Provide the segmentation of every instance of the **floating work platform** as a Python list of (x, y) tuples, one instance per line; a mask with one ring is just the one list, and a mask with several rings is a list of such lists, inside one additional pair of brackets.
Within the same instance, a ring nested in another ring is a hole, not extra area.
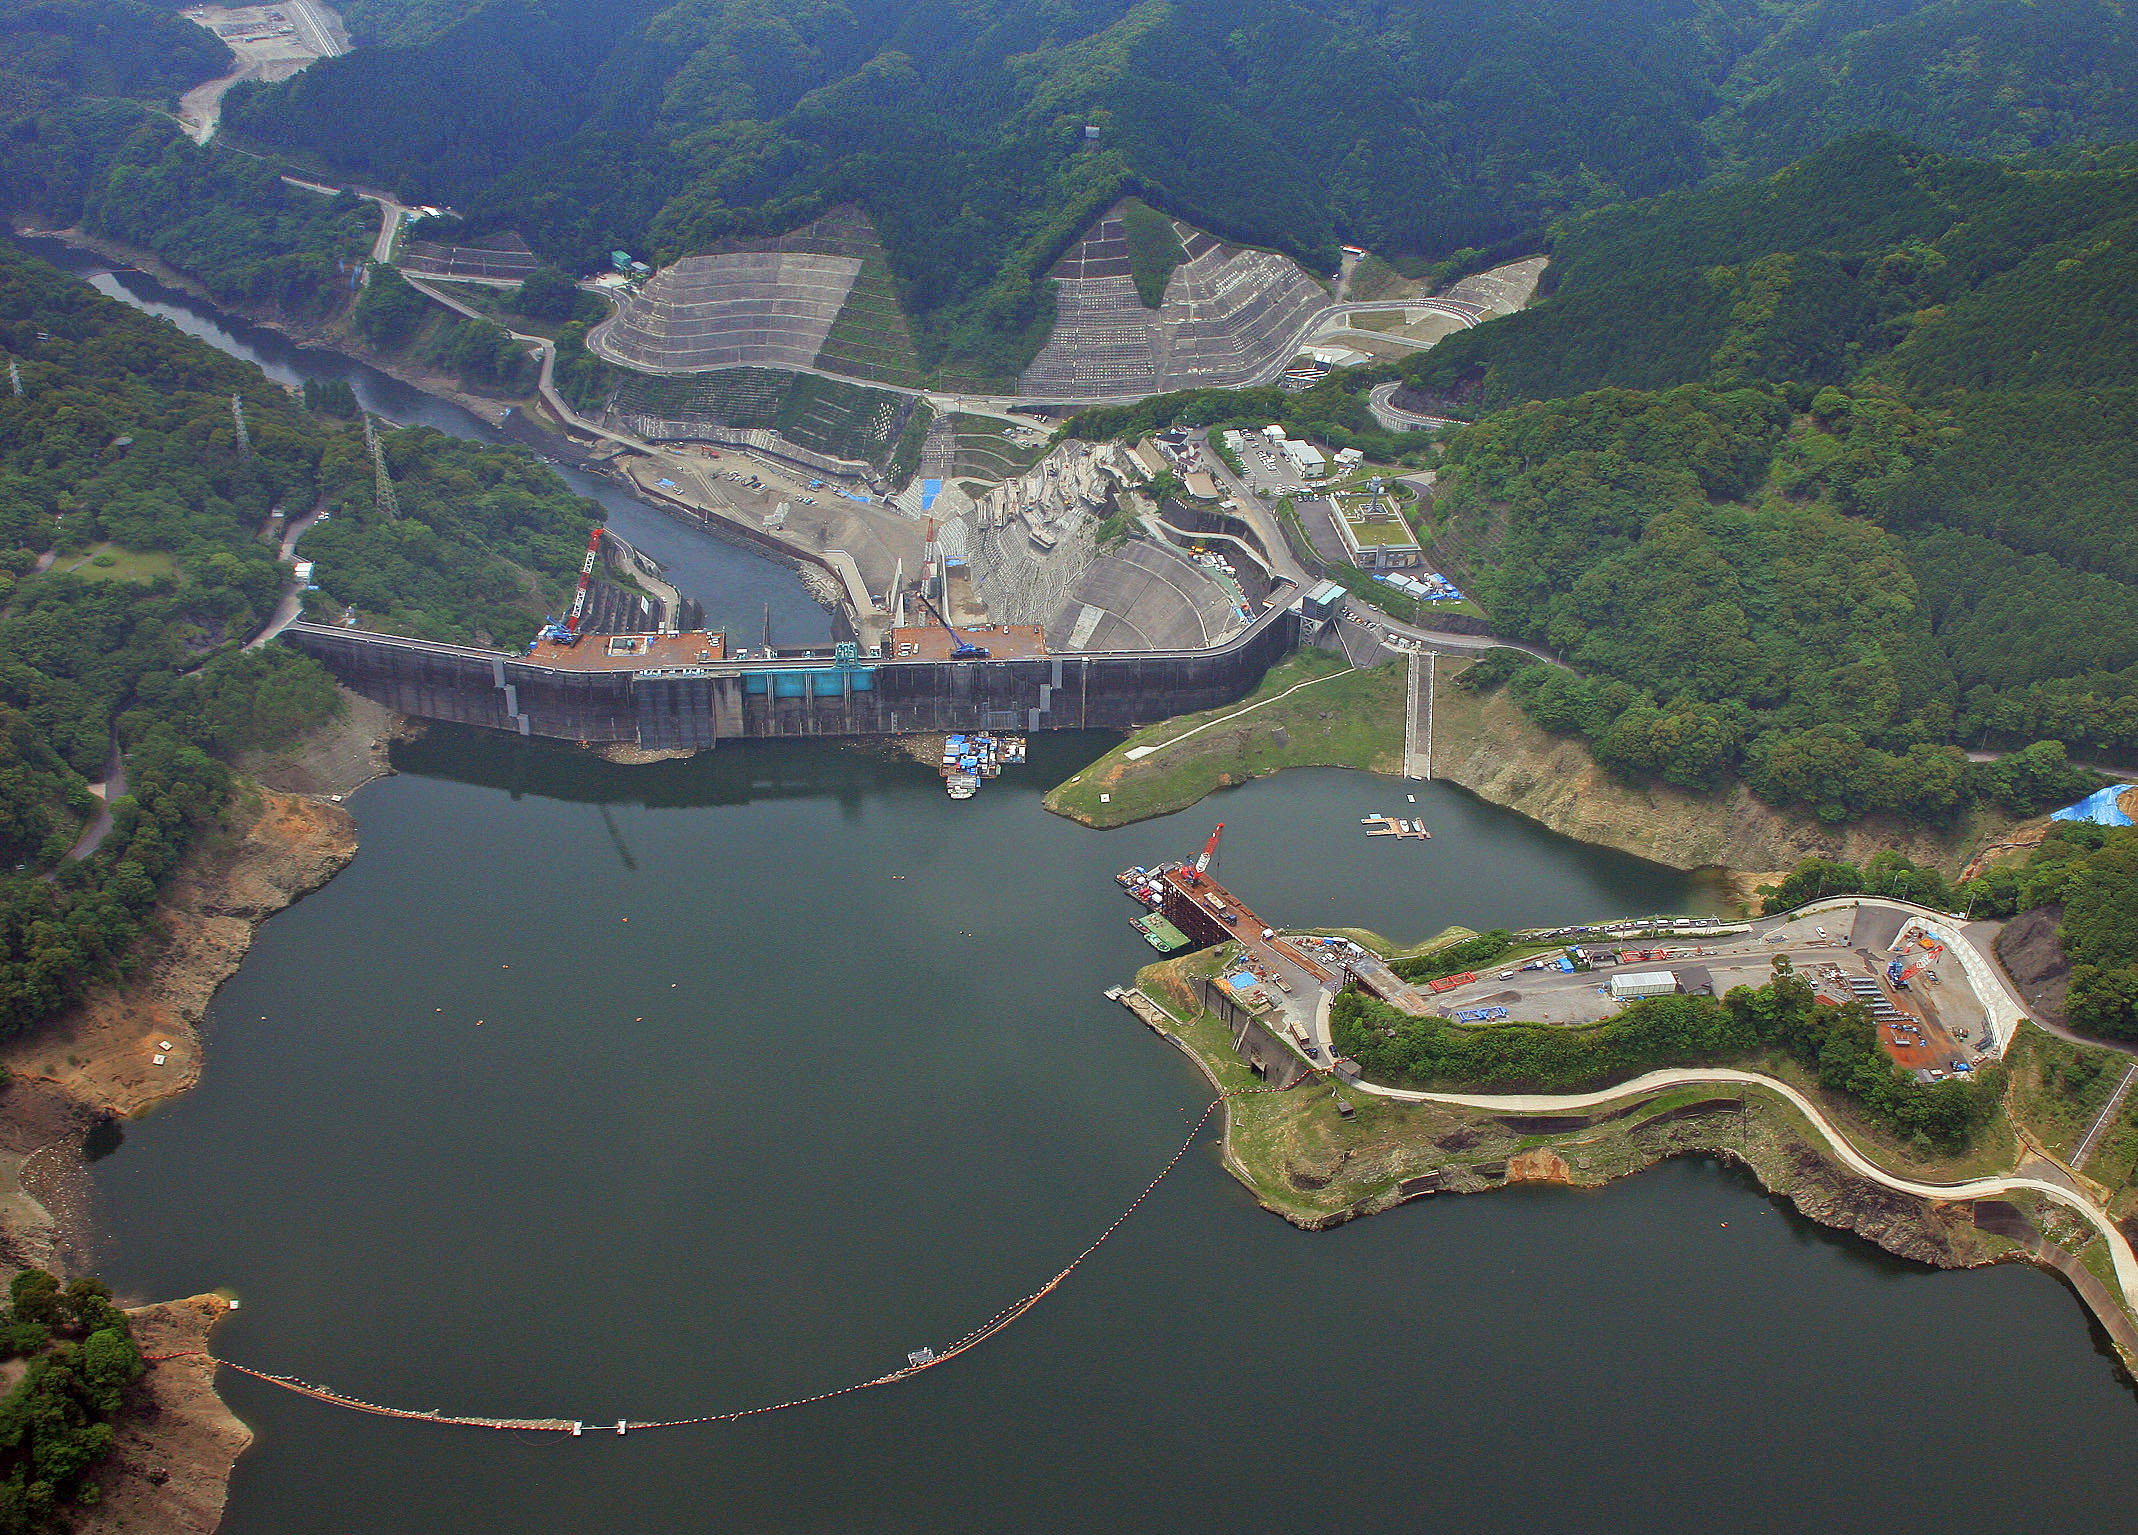
[(1118, 873), (1115, 877), (1116, 883), (1127, 893), (1142, 904), (1155, 909), (1162, 904), (1164, 894), (1163, 873), (1178, 864), (1165, 864), (1151, 870), (1139, 865)]
[(1391, 836), (1402, 838), (1430, 839), (1431, 834), (1421, 823), (1377, 814), (1362, 818), (1361, 822), (1368, 836)]
[(983, 780), (999, 776), (1004, 763), (1022, 763), (1027, 755), (1025, 738), (980, 732), (969, 734), (950, 734), (945, 737), (939, 767), (950, 797), (962, 800), (972, 798)]
[(1154, 911), (1135, 918), (1132, 923), (1153, 948), (1164, 954), (1172, 954), (1192, 946), (1192, 941), (1161, 914)]

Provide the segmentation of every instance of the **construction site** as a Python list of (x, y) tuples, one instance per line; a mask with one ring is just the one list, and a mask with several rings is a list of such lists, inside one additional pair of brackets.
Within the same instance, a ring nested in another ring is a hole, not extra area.
[[(783, 488), (755, 469), (715, 469), (712, 453), (685, 470), (676, 456), (630, 460), (627, 470), (647, 500), (716, 533), (788, 560), (824, 586), (841, 635), (828, 645), (780, 646), (771, 632), (740, 640), (702, 628), (703, 615), (663, 580), (657, 563), (594, 529), (567, 614), (548, 620), (523, 652), (439, 644), (340, 625), (290, 623), (282, 640), (314, 656), (352, 690), (405, 714), (590, 744), (630, 744), (646, 750), (703, 750), (724, 739), (782, 736), (954, 733), (1126, 727), (1236, 700), (1300, 637), (1298, 591), (1290, 581), (1259, 585), (1252, 601), (1207, 576), (1199, 610), (1189, 587), (1201, 566), (1140, 542), (1084, 558), (1053, 626), (986, 609), (988, 583), (1005, 579), (985, 561), (950, 552), (958, 540), (925, 512), (917, 520), (815, 481), (752, 522), (728, 494), (731, 488), (769, 499)], [(1093, 513), (1083, 500), (1116, 492), (1095, 457), (1116, 450), (1074, 445), (1027, 477), (1025, 509), (1076, 531), (1047, 553), (1086, 550)], [(842, 518), (874, 537), (867, 571), (849, 548), (822, 548), (830, 519), (800, 538), (786, 525), (798, 503), (823, 519)], [(367, 417), (381, 511), (390, 516), (394, 485)], [(1054, 587), (1011, 582), (999, 592), (1052, 605)]]
[(2003, 1054), (2015, 1025), (1978, 987), (1993, 986), (1988, 965), (1950, 923), (1887, 904), (1842, 903), (1816, 907), (1764, 923), (1657, 915), (1589, 928), (1525, 931), (1499, 966), (1412, 982), (1353, 938), (1285, 929), (1219, 880), (1215, 862), (1225, 827), (1220, 823), (1197, 857), (1125, 869), (1115, 881), (1141, 908), (1134, 926), (1164, 955), (1217, 947), (1222, 961), (1200, 1000), (1233, 1028), (1235, 1048), (1255, 1070), (1282, 1085), (1313, 1069), (1356, 1070), (1334, 1055), (1328, 1003), (1348, 986), (1408, 1014), (1470, 1025), (1517, 1022), (1576, 1027), (1603, 1022), (1643, 998), (1690, 994), (1720, 997), (1736, 986), (1764, 986), (1785, 968), (1812, 986), (1823, 1003), (1863, 1005), (1888, 1056), (1925, 1084), (1965, 1075)]
[(1118, 204), (1057, 262), (1049, 274), (1055, 283), (1056, 320), (1048, 342), (1020, 377), (1021, 392), (1035, 399), (1075, 399), (1138, 396), (1199, 387), (1235, 387), (1263, 382), (1288, 363), (1305, 328), (1331, 301), (1326, 287), (1287, 257), (1225, 244), (1206, 232), (1175, 221), (1173, 226), (1185, 258), (1169, 277), (1159, 309), (1144, 306), (1131, 271), (1128, 236)]
[[(818, 464), (804, 464), (783, 439), (779, 448), (672, 444), (649, 453), (614, 456), (611, 468), (643, 499), (722, 538), (750, 546), (798, 568), (841, 632), (876, 654), (891, 629), (911, 626), (919, 593), (957, 625), (1005, 625), (1039, 630), (1055, 653), (1182, 650), (1215, 647), (1247, 626), (1269, 597), (1272, 576), (1254, 550), (1210, 551), (1214, 539), (1168, 522), (1140, 487), (1149, 472), (1120, 446), (1067, 441), (996, 483), (923, 478), (893, 496)], [(990, 439), (1007, 457), (1018, 445), (998, 436)]]
[(1722, 996), (1735, 986), (1762, 986), (1772, 978), (1778, 957), (1829, 1003), (1861, 1002), (1870, 1011), (1882, 1049), (1926, 1083), (1969, 1072), (1979, 1060), (1999, 1054), (2006, 1043), (1963, 965), (1943, 962), (1950, 938), (1932, 936), (1925, 921), (1886, 906), (1828, 908), (1756, 927), (1688, 929), (1682, 939), (1665, 943), (1606, 940), (1580, 943), (1484, 974), (1450, 978), (1458, 984), (1435, 983), (1435, 1004), (1453, 1017), (1498, 1010), (1497, 1016), (1568, 1026), (1600, 1022), (1642, 996), (1696, 993)]
[(596, 355), (621, 368), (658, 375), (702, 373), (747, 366), (821, 371), (911, 387), (920, 379), (910, 328), (897, 303), (874, 227), (860, 210), (847, 205), (781, 237), (730, 241), (662, 268), (622, 298), (616, 314), (589, 333), (586, 346)]
[(181, 97), (177, 117), (191, 138), (205, 143), (218, 128), (222, 100), (233, 85), (246, 80), (273, 82), (288, 79), (321, 58), (330, 58), (348, 51), (349, 33), (333, 10), (312, 0), (286, 0), (279, 4), (244, 6), (188, 6), (181, 13), (189, 20), (213, 33), (232, 52), (234, 67), (230, 73), (194, 86)]
[[(619, 368), (651, 375), (707, 374), (744, 366), (818, 372), (909, 389), (922, 385), (918, 356), (873, 226), (857, 208), (843, 207), (780, 237), (729, 241), (663, 267), (621, 293), (616, 314), (588, 334), (588, 349)], [(1180, 388), (1241, 386), (1273, 379), (1293, 355), (1305, 331), (1332, 302), (1326, 287), (1287, 257), (1235, 246), (1185, 224), (1172, 225), (1183, 254), (1156, 309), (1144, 306), (1131, 273), (1128, 240), (1118, 207), (1103, 216), (1048, 272), (1055, 286), (1056, 318), (1047, 343), (1018, 378), (992, 381), (995, 391), (1041, 402), (1133, 398)]]

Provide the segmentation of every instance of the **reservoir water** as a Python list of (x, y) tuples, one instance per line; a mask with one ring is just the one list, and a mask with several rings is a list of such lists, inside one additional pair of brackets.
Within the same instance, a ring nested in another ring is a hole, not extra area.
[[(619, 768), (553, 744), (443, 729), (397, 752), (400, 774), (354, 797), (364, 851), (342, 877), (270, 923), (209, 1012), (205, 1078), (96, 1164), (105, 1274), (132, 1297), (230, 1287), (245, 1303), (216, 1336), (225, 1357), (414, 1409), (642, 1421), (752, 1405), (872, 1377), (967, 1330), (1050, 1275), (1144, 1187), (1209, 1096), (1189, 1064), (1098, 993), (1150, 958), (1109, 875), (1122, 865), (1189, 853), (1224, 819), (1223, 875), (1273, 917), (1394, 933), (1703, 908), (1707, 894), (1686, 876), (1570, 842), (1440, 784), (1415, 790), (1433, 842), (1366, 841), (1358, 817), (1406, 806), (1393, 782), (1332, 769), (1245, 785), (1169, 819), (1098, 834), (1045, 815), (1037, 798), (1104, 743), (1052, 735), (969, 804), (950, 803), (928, 767), (839, 744), (753, 743), (654, 767)], [(1935, 1275), (1795, 1218), (1721, 1166), (1681, 1161), (1596, 1193), (1533, 1189), (1423, 1201), (1325, 1234), (1302, 1234), (1258, 1209), (1220, 1168), (1211, 1138), (1059, 1293), (986, 1347), (908, 1384), (729, 1427), (571, 1439), (396, 1423), (340, 1412), (225, 1373), (221, 1389), (259, 1436), (232, 1480), (231, 1535), (364, 1531), (1531, 1529), (2067, 1529), (2119, 1525), (2138, 1466), (2138, 1404), (2067, 1289), (2029, 1268)]]

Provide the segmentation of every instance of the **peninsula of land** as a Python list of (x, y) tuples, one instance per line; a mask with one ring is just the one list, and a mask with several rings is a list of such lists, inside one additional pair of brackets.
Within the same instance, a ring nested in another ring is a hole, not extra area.
[[(2043, 1087), (2071, 1046), (2023, 1022), (2004, 1053), (2008, 1081), (1995, 1108), (1963, 1142), (1939, 1148), (1907, 1141), (1780, 1048), (1729, 1049), (1713, 1064), (1667, 1065), (1572, 1090), (1400, 1086), (1370, 1078), (1339, 1052), (1348, 1035), (1340, 1024), (1330, 1046), (1283, 1022), (1281, 1009), (1241, 1006), (1227, 978), (1270, 970), (1243, 945), (1225, 945), (1148, 966), (1119, 997), (1141, 1021), (1183, 1051), (1227, 1099), (1223, 1163), (1264, 1208), (1305, 1229), (1321, 1230), (1425, 1195), (1480, 1192), (1522, 1182), (1594, 1187), (1679, 1155), (1709, 1155), (1739, 1164), (1810, 1220), (1855, 1234), (1909, 1260), (1945, 1269), (2024, 1260), (2056, 1272), (2073, 1287), (2129, 1367), (2138, 1365), (2138, 1324), (2129, 1299), (2138, 1289), (2131, 1233), (2138, 1220), (2128, 1146), (2113, 1167), (2094, 1162), (2088, 1175), (2069, 1166), (2075, 1136)], [(1395, 950), (1374, 934), (1350, 933), (1373, 956), (1427, 957), (1476, 937), (1456, 929), (1410, 951)], [(1536, 1033), (1534, 1025), (1437, 1025), (1478, 1035)], [(1509, 951), (1519, 979), (1548, 945)], [(1525, 1011), (1504, 978), (1478, 983)], [(1320, 1034), (1331, 1035), (1327, 997), (1320, 999)], [(1294, 938), (1306, 953), (1326, 939)]]

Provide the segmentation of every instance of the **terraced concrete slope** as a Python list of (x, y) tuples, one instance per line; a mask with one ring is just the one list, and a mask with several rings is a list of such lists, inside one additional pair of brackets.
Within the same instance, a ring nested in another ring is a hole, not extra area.
[(414, 240), (400, 256), (398, 264), (406, 271), (420, 276), (512, 282), (522, 281), (540, 265), (537, 258), (516, 235), (507, 234), (481, 245), (451, 245)]
[(1022, 376), (1022, 391), (1036, 397), (1070, 399), (1153, 393), (1193, 387), (1235, 387), (1255, 382), (1280, 370), (1307, 321), (1330, 302), (1326, 290), (1295, 263), (1278, 255), (1226, 245), (1207, 233), (1175, 222), (1187, 258), (1171, 275), (1159, 310), (1143, 306), (1131, 273), (1128, 235), (1118, 206), (1104, 216), (1054, 267), (1057, 318), (1049, 341)]
[(1201, 648), (1219, 643), (1246, 623), (1230, 597), (1204, 570), (1162, 545), (1137, 539), (1094, 561), (1065, 605), (1045, 626), (1050, 642), (1067, 651), (1158, 650)]
[(587, 340), (591, 350), (613, 364), (646, 373), (683, 375), (746, 365), (793, 369), (816, 367), (858, 378), (909, 385), (920, 382), (910, 328), (899, 310), (873, 226), (858, 209), (842, 208), (784, 236), (728, 242), (714, 252), (690, 256), (660, 270)]

